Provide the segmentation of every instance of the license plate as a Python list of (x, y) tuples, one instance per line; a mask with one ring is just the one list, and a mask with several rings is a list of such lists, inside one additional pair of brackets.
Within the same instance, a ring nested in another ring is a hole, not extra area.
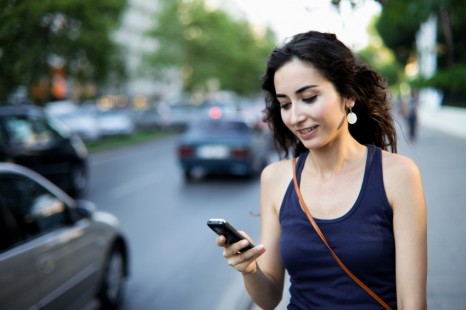
[(229, 155), (229, 150), (227, 147), (218, 145), (215, 145), (211, 146), (204, 146), (199, 148), (198, 151), (198, 157), (205, 159), (223, 159), (228, 157)]

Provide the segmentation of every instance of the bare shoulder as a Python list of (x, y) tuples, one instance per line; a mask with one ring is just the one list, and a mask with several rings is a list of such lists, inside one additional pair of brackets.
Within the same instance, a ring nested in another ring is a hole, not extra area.
[(411, 177), (415, 177), (419, 175), (419, 169), (416, 163), (410, 158), (406, 156), (385, 151), (383, 151), (382, 156), (383, 167), (384, 171), (384, 175), (390, 178)]
[(410, 158), (406, 156), (383, 151), (382, 161), (383, 169), (383, 177), (387, 195), (392, 206), (396, 205), (398, 200), (417, 194), (423, 195), (423, 191), (420, 171), (416, 163)]
[(288, 159), (282, 160), (272, 163), (265, 167), (261, 174), (261, 182), (265, 185), (274, 184), (278, 184), (285, 181), (289, 182), (292, 177), (292, 161)]
[(261, 176), (261, 187), (262, 197), (267, 198), (268, 201), (278, 208), (289, 184), (292, 179), (292, 164), (291, 160), (287, 159), (285, 160), (281, 160), (270, 164), (262, 171)]

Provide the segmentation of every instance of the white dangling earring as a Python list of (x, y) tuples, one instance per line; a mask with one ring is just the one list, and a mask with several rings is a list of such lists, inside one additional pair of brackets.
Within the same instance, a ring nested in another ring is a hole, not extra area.
[(357, 121), (357, 115), (352, 111), (352, 107), (348, 108), (350, 109), (349, 113), (347, 115), (347, 120), (350, 125), (351, 123), (351, 125), (356, 123)]

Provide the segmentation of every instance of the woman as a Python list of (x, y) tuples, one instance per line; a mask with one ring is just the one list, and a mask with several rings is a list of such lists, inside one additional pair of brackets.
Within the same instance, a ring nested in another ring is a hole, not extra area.
[[(261, 86), (266, 93), (266, 110), (276, 142), (287, 159), (291, 150), (297, 158), (296, 175), (305, 205), (336, 254), (347, 268), (392, 309), (426, 309), (427, 252), (426, 237), (426, 209), (423, 188), (418, 167), (409, 158), (396, 154), (396, 135), (387, 95), (387, 88), (381, 76), (357, 60), (349, 49), (332, 34), (311, 31), (295, 35), (283, 46), (275, 48), (269, 58)], [(288, 309), (380, 309), (382, 305), (358, 285), (340, 266), (319, 237), (299, 204), (293, 181), (292, 160), (285, 159), (266, 166), (261, 176), (261, 244), (243, 253), (238, 251), (252, 242), (250, 238), (228, 245), (223, 236), (217, 237), (217, 244), (225, 249), (223, 254), (230, 265), (242, 273), (247, 291), (257, 305), (264, 309), (275, 309), (282, 297), (285, 269), (290, 275), (290, 298)]]

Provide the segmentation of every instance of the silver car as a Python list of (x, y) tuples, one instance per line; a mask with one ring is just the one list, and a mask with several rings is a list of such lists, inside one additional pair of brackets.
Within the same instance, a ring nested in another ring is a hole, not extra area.
[(118, 228), (118, 221), (113, 215), (95, 210), (95, 206), (90, 202), (82, 200), (74, 200), (42, 176), (25, 167), (9, 163), (0, 163), (0, 304), (2, 309), (90, 309), (94, 308), (111, 309), (118, 307), (122, 300), (124, 286), (128, 273), (128, 247), (124, 237)]

